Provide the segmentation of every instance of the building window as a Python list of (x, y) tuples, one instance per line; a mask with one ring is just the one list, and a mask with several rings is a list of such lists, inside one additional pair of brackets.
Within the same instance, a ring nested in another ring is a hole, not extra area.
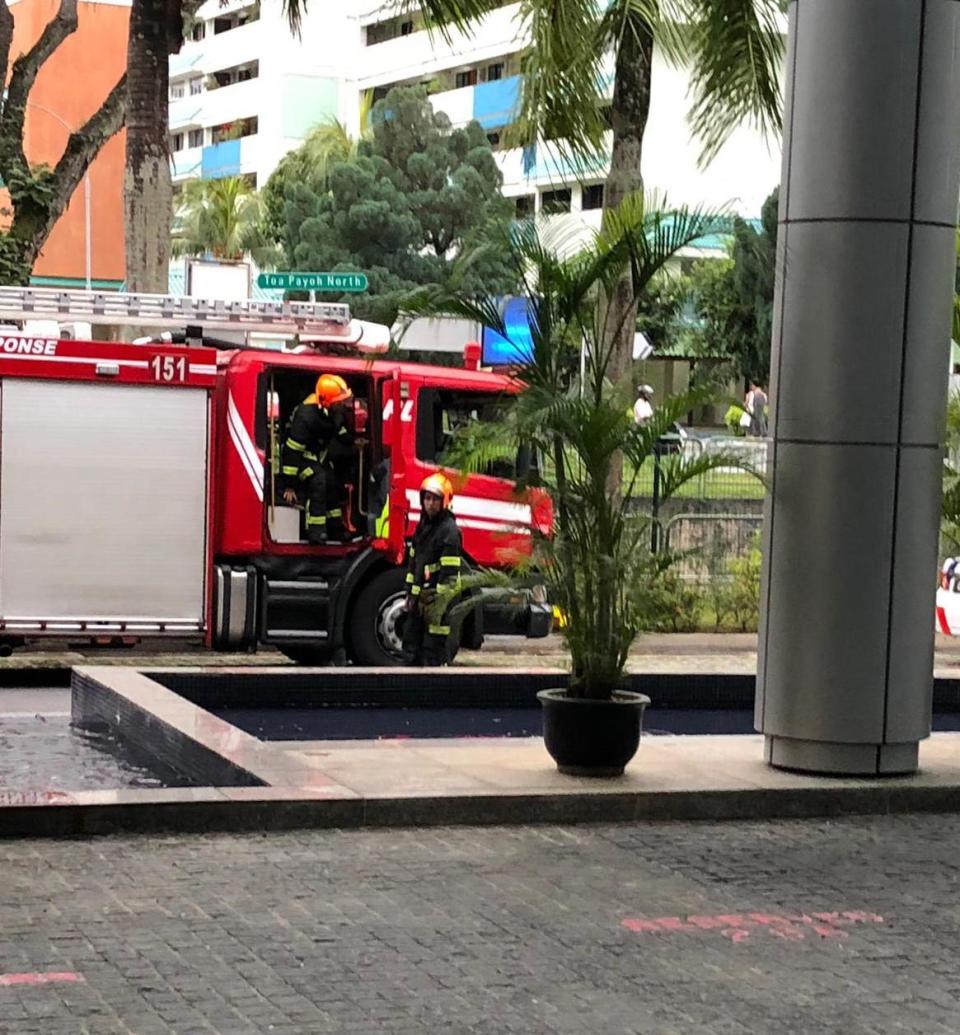
[(173, 84), (170, 88), (170, 96), (171, 100), (174, 100), (183, 98), (185, 94), (184, 84), (181, 82)]
[(197, 41), (203, 40), (205, 35), (205, 23), (202, 21), (198, 21), (193, 26), (190, 35), (192, 40)]
[(604, 201), (604, 184), (593, 184), (584, 187), (582, 191), (582, 210), (589, 210), (602, 209)]
[(214, 145), (233, 140), (237, 140), (254, 135), (258, 132), (258, 118), (254, 116), (243, 119), (238, 119), (212, 128), (212, 141)]
[(555, 214), (569, 212), (571, 207), (571, 190), (569, 188), (550, 191), (545, 191), (541, 193), (541, 205), (542, 211), (546, 214)]
[(505, 66), (503, 62), (498, 62), (487, 65), (486, 74), (486, 81), (494, 81), (502, 79)]
[(203, 92), (203, 81), (202, 77), (197, 77), (190, 80), (189, 87), (191, 97), (198, 95)]
[(242, 66), (237, 66), (216, 71), (207, 77), (207, 89), (212, 90), (257, 78), (259, 74), (259, 61), (254, 61)]
[(203, 129), (191, 129), (188, 134), (188, 146), (191, 148), (195, 148), (203, 146), (204, 133)]
[(213, 19), (213, 31), (215, 35), (240, 27), (250, 22), (260, 20), (260, 4), (256, 3), (247, 8)]
[(411, 16), (400, 16), (366, 26), (364, 30), (364, 41), (366, 46), (371, 46), (386, 42), (401, 37), (411, 35), (424, 28), (423, 16), (418, 13)]
[(471, 69), (469, 70), (456, 73), (455, 80), (455, 88), (459, 89), (462, 88), (476, 85), (477, 81), (477, 69)]
[(171, 142), (171, 149), (173, 152), (177, 152), (183, 149), (184, 143), (184, 133), (177, 133), (172, 135)]
[(535, 209), (535, 195), (522, 195), (515, 198), (516, 215), (518, 219), (525, 219), (533, 216)]

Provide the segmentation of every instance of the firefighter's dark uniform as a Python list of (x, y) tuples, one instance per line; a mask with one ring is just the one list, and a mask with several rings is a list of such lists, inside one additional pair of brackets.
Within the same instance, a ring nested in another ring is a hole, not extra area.
[(444, 509), (432, 520), (423, 513), (409, 549), (406, 580), (408, 599), (413, 598), (413, 603), (408, 609), (403, 638), (403, 662), (411, 666), (440, 666), (450, 661), (448, 643), (451, 632), (446, 612), (442, 616), (430, 611), (440, 587), (451, 588), (459, 585), (461, 566), (461, 535), (454, 516), (449, 509)]
[(306, 529), (308, 541), (312, 543), (342, 540), (344, 535), (343, 510), (343, 489), (334, 474), (334, 465), (351, 458), (354, 438), (346, 423), (346, 407), (339, 403), (327, 409), (321, 405), (315, 395), (310, 395), (293, 411), (282, 449), (280, 491), (288, 489), (306, 490)]

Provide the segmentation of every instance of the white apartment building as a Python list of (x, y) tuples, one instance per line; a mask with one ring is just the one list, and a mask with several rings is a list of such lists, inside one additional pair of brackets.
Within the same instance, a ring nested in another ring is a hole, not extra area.
[[(175, 181), (197, 176), (250, 175), (261, 187), (284, 154), (299, 144), (311, 127), (335, 116), (355, 135), (359, 132), (361, 98), (370, 90), (376, 100), (397, 84), (427, 83), (433, 105), (460, 126), (476, 118), (487, 132), (504, 177), (504, 194), (516, 199), (518, 213), (569, 212), (572, 220), (598, 226), (606, 167), (585, 172), (542, 145), (528, 150), (503, 148), (500, 138), (515, 112), (521, 84), (520, 59), (525, 40), (517, 3), (508, 3), (486, 15), (470, 35), (454, 33), (449, 40), (426, 30), (418, 14), (397, 14), (397, 5), (367, 0), (340, 0), (335, 4), (310, 5), (300, 41), (292, 37), (277, 3), (207, 0), (199, 10), (192, 38), (171, 61), (171, 145)], [(670, 203), (725, 207), (747, 218), (758, 219), (763, 201), (780, 179), (780, 141), (766, 141), (750, 126), (739, 129), (706, 170), (698, 167), (698, 145), (687, 128), (687, 75), (658, 58), (654, 67), (652, 105), (645, 139), (643, 172), (647, 188), (665, 192)]]
[(355, 90), (347, 90), (343, 74), (345, 56), (355, 51), (356, 26), (338, 11), (339, 4), (311, 5), (299, 39), (291, 34), (279, 2), (252, 0), (205, 0), (199, 9), (180, 53), (170, 58), (170, 146), (174, 183), (197, 177), (248, 176), (254, 185), (261, 188), (284, 154), (298, 147), (312, 127), (330, 118), (348, 119), (357, 102)]

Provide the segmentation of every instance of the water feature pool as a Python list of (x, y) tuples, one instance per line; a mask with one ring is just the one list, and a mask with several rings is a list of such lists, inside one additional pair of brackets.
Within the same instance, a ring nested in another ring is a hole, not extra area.
[[(542, 735), (541, 712), (539, 708), (472, 708), (468, 707), (446, 708), (347, 707), (319, 706), (311, 708), (287, 708), (225, 709), (215, 712), (219, 717), (261, 740), (292, 741), (421, 738), (506, 737), (532, 737)], [(745, 709), (660, 709), (652, 707), (644, 715), (644, 736), (754, 734), (753, 711)], [(960, 714), (934, 714), (934, 731), (960, 731)]]
[[(176, 774), (140, 764), (107, 730), (81, 730), (71, 726), (69, 708), (69, 690), (16, 690), (0, 692), (0, 789), (22, 791), (74, 791), (125, 788), (151, 788), (189, 785), (188, 781)], [(30, 704), (42, 710), (29, 711)]]
[[(226, 709), (215, 712), (219, 717), (259, 739), (275, 741), (415, 738), (505, 737), (532, 737), (542, 735), (541, 708), (467, 707), (446, 708), (332, 707), (288, 708)], [(646, 735), (695, 734), (732, 734), (753, 732), (751, 711), (650, 709), (645, 713), (644, 728)]]

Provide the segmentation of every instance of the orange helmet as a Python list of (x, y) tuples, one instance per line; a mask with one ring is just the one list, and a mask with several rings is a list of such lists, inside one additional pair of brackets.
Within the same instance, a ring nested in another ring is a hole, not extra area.
[(443, 475), (439, 473), (434, 473), (423, 480), (420, 487), (421, 498), (424, 493), (430, 493), (441, 498), (444, 509), (448, 509), (452, 503), (453, 495), (453, 489), (449, 480)]
[(329, 374), (323, 374), (317, 379), (315, 393), (321, 405), (327, 407), (346, 400), (352, 398), (352, 391), (341, 376)]

